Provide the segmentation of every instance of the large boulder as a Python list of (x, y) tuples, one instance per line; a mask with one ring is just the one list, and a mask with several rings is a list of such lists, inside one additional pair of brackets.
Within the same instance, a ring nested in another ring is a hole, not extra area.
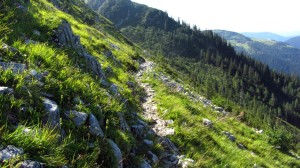
[(58, 106), (56, 102), (46, 98), (44, 98), (43, 102), (46, 113), (46, 122), (51, 128), (55, 128), (60, 129), (60, 114)]
[(19, 155), (22, 155), (23, 154), (23, 150), (22, 148), (18, 148), (14, 146), (10, 145), (9, 144), (6, 148), (0, 151), (0, 161), (10, 160), (11, 159)]
[(104, 134), (97, 119), (96, 118), (93, 114), (90, 114), (89, 117), (89, 132), (93, 135), (98, 136), (102, 138), (104, 137)]
[(110, 145), (114, 153), (114, 155), (118, 163), (118, 168), (123, 168), (122, 159), (122, 155), (121, 151), (117, 145), (118, 144), (116, 144), (111, 140), (109, 138), (108, 142)]
[(78, 127), (82, 126), (86, 121), (88, 116), (88, 114), (87, 113), (79, 112), (72, 110), (71, 111), (67, 111), (65, 112), (65, 116), (73, 121), (74, 124)]

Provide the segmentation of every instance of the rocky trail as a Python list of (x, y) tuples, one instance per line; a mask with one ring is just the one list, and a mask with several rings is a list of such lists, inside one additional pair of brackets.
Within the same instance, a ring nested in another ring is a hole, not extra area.
[(144, 90), (146, 95), (143, 99), (142, 108), (143, 106), (143, 115), (145, 119), (150, 120), (151, 125), (152, 123), (152, 128), (156, 134), (162, 137), (166, 137), (165, 136), (174, 134), (174, 129), (168, 126), (174, 122), (171, 120), (164, 120), (160, 118), (157, 109), (157, 104), (154, 100), (155, 95), (155, 91), (151, 88), (150, 84), (142, 82), (142, 74), (146, 72), (152, 71), (154, 66), (154, 63), (146, 61), (145, 63), (141, 64), (140, 70), (138, 74), (137, 75), (137, 81), (139, 84)]
[(152, 72), (155, 66), (154, 62), (146, 61), (140, 65), (140, 69), (136, 76), (136, 80), (140, 86), (144, 89), (145, 93), (142, 103), (143, 110), (142, 114), (145, 119), (149, 120), (149, 125), (157, 136), (158, 138), (158, 142), (161, 143), (165, 150), (163, 155), (160, 159), (161, 164), (164, 167), (174, 168), (179, 167), (185, 168), (189, 167), (193, 164), (194, 160), (185, 157), (184, 155), (180, 155), (178, 148), (173, 144), (167, 136), (169, 135), (173, 135), (175, 132), (174, 128), (171, 127), (173, 120), (165, 120), (160, 117), (158, 113), (157, 106), (157, 102), (155, 102), (154, 98), (156, 94), (150, 84), (142, 81), (143, 74), (148, 72)]

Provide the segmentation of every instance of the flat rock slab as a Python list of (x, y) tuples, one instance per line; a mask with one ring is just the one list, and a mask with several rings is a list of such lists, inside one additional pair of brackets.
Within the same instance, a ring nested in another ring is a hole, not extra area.
[(26, 67), (26, 65), (24, 64), (9, 62), (11, 63), (1, 62), (0, 63), (0, 69), (6, 70), (10, 69), (14, 72), (12, 73), (21, 73), (25, 71)]

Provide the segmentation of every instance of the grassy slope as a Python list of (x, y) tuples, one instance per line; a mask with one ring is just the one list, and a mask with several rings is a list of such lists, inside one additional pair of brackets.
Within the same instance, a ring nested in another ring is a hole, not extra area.
[[(108, 96), (107, 88), (100, 85), (98, 79), (91, 74), (81, 58), (71, 50), (59, 48), (48, 41), (51, 31), (58, 26), (63, 18), (71, 23), (74, 33), (81, 36), (81, 42), (91, 54), (97, 57), (105, 69), (108, 66), (112, 67), (115, 75), (109, 76), (109, 81), (114, 83), (123, 88), (122, 93), (129, 101), (131, 105), (136, 105), (135, 92), (128, 88), (126, 82), (134, 80), (128, 70), (138, 65), (133, 59), (137, 56), (135, 52), (120, 35), (113, 31), (111, 35), (104, 27), (112, 27), (109, 22), (104, 21), (99, 25), (88, 26), (79, 19), (58, 10), (45, 0), (32, 0), (29, 11), (26, 15), (21, 11), (16, 9), (14, 19), (18, 20), (9, 27), (14, 31), (3, 40), (23, 52), (24, 58), (14, 58), (13, 54), (5, 57), (5, 61), (16, 61), (26, 63), (30, 69), (35, 69), (40, 72), (49, 71), (43, 87), (38, 86), (38, 82), (33, 79), (29, 82), (24, 79), (29, 75), (27, 71), (22, 74), (16, 75), (9, 71), (0, 71), (0, 85), (14, 88), (15, 92), (13, 97), (0, 96), (1, 121), (0, 132), (2, 145), (10, 144), (24, 148), (26, 154), (16, 160), (33, 159), (46, 163), (50, 166), (61, 166), (67, 164), (77, 167), (95, 167), (101, 164), (104, 168), (113, 166), (114, 160), (105, 140), (96, 138), (86, 134), (88, 128), (84, 127), (77, 129), (69, 122), (63, 120), (63, 127), (68, 134), (63, 143), (57, 143), (58, 133), (40, 125), (40, 119), (44, 114), (40, 92), (46, 92), (54, 95), (54, 99), (59, 105), (62, 111), (72, 109), (94, 114), (99, 118), (105, 116), (110, 119), (107, 129), (107, 136), (115, 141), (122, 150), (126, 160), (128, 151), (135, 142), (130, 134), (119, 130), (117, 112), (123, 113), (127, 110), (123, 105), (122, 101), (112, 96)], [(162, 112), (168, 109), (170, 113), (162, 117), (175, 120), (176, 135), (170, 138), (180, 147), (182, 153), (196, 160), (196, 167), (222, 167), (226, 165), (232, 167), (251, 167), (255, 164), (267, 167), (297, 167), (300, 163), (293, 158), (280, 152), (267, 143), (269, 137), (264, 134), (260, 135), (255, 133), (252, 129), (241, 123), (231, 116), (216, 121), (219, 116), (213, 111), (191, 101), (184, 96), (171, 91), (164, 85), (149, 74), (148, 82), (152, 84), (157, 93), (156, 99)], [(6, 120), (7, 116), (5, 112), (15, 114), (21, 123), (35, 130), (42, 130), (39, 134), (25, 136), (22, 132), (22, 128), (12, 130)], [(235, 135), (238, 142), (243, 144), (248, 150), (240, 150), (235, 143), (230, 141), (220, 132), (228, 131)], [(112, 50), (116, 58), (122, 62), (122, 66), (117, 65), (112, 60), (105, 57), (101, 52), (108, 49)], [(215, 122), (213, 130), (202, 126), (202, 118), (208, 118)], [(38, 43), (26, 45), (21, 38), (22, 34), (31, 39)], [(72, 99), (78, 96), (85, 103), (75, 107)], [(122, 50), (113, 50), (109, 43), (117, 44)], [(32, 30), (37, 30), (41, 32), (41, 36), (34, 36)], [(24, 113), (20, 113), (19, 109), (24, 106), (28, 110)], [(85, 142), (90, 142), (94, 144), (93, 149)], [(14, 160), (7, 164), (14, 165)], [(102, 106), (102, 110), (98, 109), (98, 105)], [(105, 29), (95, 29), (99, 26)], [(25, 92), (23, 86), (28, 88)], [(75, 6), (73, 7), (79, 10), (81, 9)]]
[[(28, 7), (28, 11), (23, 11), (16, 8), (13, 2), (7, 1), (7, 11), (13, 11), (14, 15), (11, 19), (12, 23), (8, 26), (11, 31), (2, 41), (16, 48), (22, 53), (23, 57), (19, 58), (14, 58), (14, 52), (3, 56), (5, 61), (13, 61), (27, 64), (28, 68), (37, 70), (39, 72), (50, 72), (46, 78), (43, 86), (39, 86), (35, 79), (26, 80), (29, 71), (16, 75), (9, 71), (0, 71), (0, 86), (7, 86), (15, 89), (14, 96), (11, 97), (0, 95), (0, 117), (1, 121), (0, 130), (0, 142), (4, 145), (13, 145), (24, 148), (26, 154), (16, 160), (32, 159), (37, 160), (45, 163), (49, 166), (60, 166), (69, 164), (75, 167), (80, 167), (113, 166), (114, 162), (113, 156), (107, 144), (106, 138), (111, 138), (117, 143), (123, 152), (125, 158), (134, 142), (133, 137), (129, 133), (120, 131), (118, 117), (117, 113), (124, 113), (130, 110), (126, 108), (122, 100), (109, 94), (108, 89), (102, 86), (97, 78), (89, 70), (84, 61), (75, 51), (65, 48), (61, 48), (50, 42), (50, 36), (53, 29), (57, 28), (63, 19), (68, 21), (71, 24), (73, 32), (81, 37), (81, 42), (89, 53), (93, 54), (99, 61), (105, 70), (109, 65), (113, 70), (113, 74), (108, 77), (108, 81), (116, 84), (124, 89), (120, 89), (121, 94), (127, 99), (132, 106), (137, 104), (132, 90), (128, 88), (126, 83), (134, 80), (131, 75), (129, 69), (135, 69), (137, 65), (133, 58), (137, 56), (133, 48), (126, 43), (126, 39), (115, 30), (110, 22), (102, 18), (100, 23), (89, 25), (79, 18), (74, 17), (59, 10), (46, 0), (32, 0), (28, 6), (19, 1), (23, 6)], [(41, 126), (41, 118), (44, 114), (42, 102), (41, 92), (44, 92), (55, 95), (53, 99), (58, 103), (61, 112), (72, 109), (88, 113), (92, 113), (98, 118), (108, 117), (108, 122), (105, 139), (100, 139), (87, 134), (88, 128), (84, 126), (78, 129), (69, 121), (62, 120), (62, 125), (67, 134), (63, 143), (57, 143), (59, 134), (46, 128)], [(41, 134), (29, 135), (24, 135), (21, 128), (16, 130), (10, 129), (10, 124), (7, 120), (8, 115), (15, 115), (19, 123), (27, 126), (34, 130), (41, 130)], [(107, 58), (101, 53), (106, 50), (111, 50), (116, 58), (121, 62), (121, 66), (114, 63), (112, 59)], [(86, 12), (83, 8), (73, 5), (71, 7), (74, 15)], [(24, 37), (34, 40), (37, 43), (31, 44), (25, 44)], [(84, 103), (77, 105), (72, 100), (78, 96)], [(119, 46), (120, 50), (112, 50), (111, 44)], [(34, 35), (33, 30), (37, 30), (41, 32), (41, 36)], [(19, 112), (21, 107), (27, 110), (23, 113)], [(95, 147), (89, 147), (88, 142), (93, 143)], [(13, 161), (7, 164), (14, 165)], [(25, 86), (28, 90), (23, 90)]]
[[(288, 155), (281, 152), (271, 145), (268, 142), (270, 138), (267, 133), (259, 134), (255, 132), (252, 128), (242, 123), (233, 115), (234, 111), (225, 117), (209, 108), (204, 107), (202, 104), (193, 102), (186, 96), (171, 89), (161, 81), (157, 79), (157, 74), (149, 73), (144, 76), (144, 81), (150, 83), (156, 92), (157, 94), (155, 99), (159, 104), (158, 108), (163, 118), (174, 120), (174, 125), (176, 134), (170, 137), (178, 146), (182, 153), (192, 158), (196, 161), (195, 167), (252, 167), (255, 165), (265, 167), (296, 167), (300, 165), (300, 161)], [(202, 124), (203, 118), (207, 118), (214, 122), (213, 128), (206, 127)], [(236, 142), (230, 141), (221, 131), (227, 131), (233, 134), (236, 138)], [(164, 68), (157, 68), (155, 73), (164, 72)], [(241, 149), (238, 147), (238, 143), (244, 145), (246, 149)]]

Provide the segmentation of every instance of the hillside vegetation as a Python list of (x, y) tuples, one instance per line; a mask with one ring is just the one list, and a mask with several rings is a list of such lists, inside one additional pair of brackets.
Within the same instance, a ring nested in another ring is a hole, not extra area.
[[(285, 75), (274, 72), (267, 66), (242, 54), (236, 54), (235, 50), (229, 43), (219, 36), (211, 31), (201, 31), (195, 26), (191, 28), (187, 23), (175, 20), (169, 17), (167, 13), (132, 2), (129, 0), (106, 0), (97, 11), (112, 20), (121, 30), (130, 39), (154, 54), (166, 58), (165, 62), (180, 72), (180, 76), (191, 83), (199, 91), (206, 93), (207, 97), (211, 99), (217, 99), (221, 97), (226, 100), (230, 100), (244, 107), (250, 111), (245, 113), (249, 123), (261, 127), (265, 124), (267, 125), (276, 123), (276, 120), (281, 119), (285, 120), (298, 127), (300, 126), (297, 121), (299, 120), (299, 78)], [(227, 106), (223, 103), (223, 107)]]
[[(105, 1), (86, 0), (85, 2), (98, 6), (93, 10), (106, 10), (112, 20), (121, 31), (117, 30), (112, 22), (91, 9), (80, 0), (5, 0), (0, 3), (0, 167), (39, 168), (43, 167), (64, 168), (68, 167), (89, 168), (93, 167), (122, 168), (138, 168), (161, 167), (165, 168), (184, 167), (299, 167), (299, 132), (298, 128), (299, 92), (300, 82), (298, 78), (284, 75), (273, 72), (265, 65), (240, 54), (236, 54), (233, 48), (224, 40), (210, 31), (201, 32), (196, 26), (192, 30), (188, 24), (175, 21), (168, 17), (166, 13), (127, 0)], [(121, 27), (125, 24), (136, 26)], [(131, 6), (138, 11), (131, 11)]]

